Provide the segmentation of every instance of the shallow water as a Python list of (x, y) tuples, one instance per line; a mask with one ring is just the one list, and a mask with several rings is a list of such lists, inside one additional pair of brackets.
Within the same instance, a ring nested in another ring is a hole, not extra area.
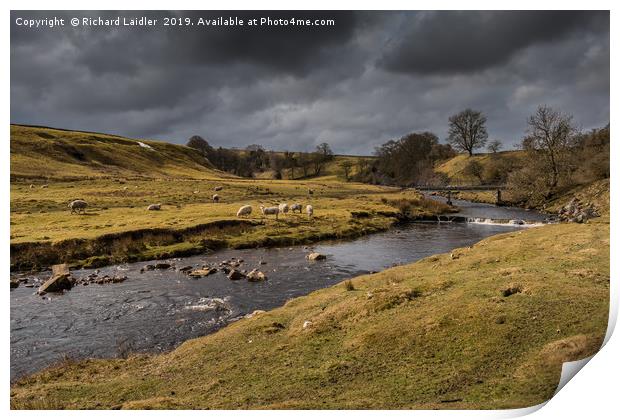
[[(42, 297), (35, 294), (36, 288), (19, 287), (11, 290), (11, 379), (37, 371), (65, 358), (114, 357), (130, 351), (153, 352), (171, 349), (188, 339), (205, 335), (257, 309), (267, 310), (284, 304), (287, 300), (337, 283), (347, 278), (415, 261), (430, 255), (473, 244), (488, 236), (523, 228), (519, 226), (466, 223), (410, 223), (389, 231), (349, 241), (333, 241), (310, 247), (300, 247), (240, 250), (222, 250), (210, 254), (170, 260), (178, 268), (189, 265), (198, 267), (206, 263), (214, 264), (234, 257), (243, 259), (240, 269), (258, 268), (269, 277), (265, 282), (252, 283), (245, 280), (230, 281), (221, 271), (206, 278), (193, 279), (174, 269), (139, 272), (146, 262), (110, 266), (100, 269), (100, 275), (127, 275), (127, 281), (117, 284), (77, 286), (63, 294), (49, 294)], [(491, 217), (505, 219), (543, 220), (543, 215), (518, 209), (502, 208), (459, 201), (463, 214), (472, 217)], [(312, 250), (325, 254), (328, 260), (311, 262), (304, 258)], [(96, 270), (74, 270), (73, 275), (78, 278), (84, 277)], [(47, 279), (50, 273), (39, 273), (40, 278)]]

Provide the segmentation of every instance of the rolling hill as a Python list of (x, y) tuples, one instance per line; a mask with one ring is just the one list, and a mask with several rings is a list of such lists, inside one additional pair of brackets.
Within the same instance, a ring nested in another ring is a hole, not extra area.
[(184, 146), (149, 140), (136, 140), (114, 135), (21, 125), (11, 125), (11, 178), (16, 179), (48, 179), (63, 180), (87, 178), (129, 177), (133, 178), (160, 177), (188, 178), (199, 179), (214, 177), (233, 177), (228, 174), (214, 169), (210, 162), (193, 149)]
[(473, 161), (480, 163), (484, 171), (491, 165), (499, 160), (511, 160), (515, 165), (519, 166), (521, 161), (525, 158), (525, 151), (515, 150), (517, 151), (509, 151), (499, 152), (495, 154), (489, 153), (485, 153), (475, 154), (471, 157), (466, 154), (460, 154), (448, 160), (441, 162), (435, 166), (435, 171), (444, 174), (448, 176), (452, 185), (475, 185), (481, 183), (478, 179), (468, 174), (466, 170), (467, 165)]

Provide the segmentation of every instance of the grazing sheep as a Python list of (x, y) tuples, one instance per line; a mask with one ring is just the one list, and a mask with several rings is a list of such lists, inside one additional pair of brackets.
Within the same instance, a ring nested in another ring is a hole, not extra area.
[(312, 218), (313, 214), (313, 206), (311, 205), (307, 205), (306, 208), (306, 212), (309, 218)]
[(308, 188), (308, 194), (311, 195), (315, 192), (311, 189), (309, 188)]
[(217, 194), (214, 194), (212, 197), (213, 202), (217, 203), (218, 201), (219, 203), (220, 198), (221, 197)]
[(275, 219), (278, 220), (278, 216), (280, 212), (280, 211), (279, 207), (268, 207), (260, 206), (260, 209), (263, 215), (269, 215), (273, 214), (276, 216)]
[(237, 213), (237, 217), (246, 216), (246, 215), (250, 215), (252, 211), (252, 206), (248, 205), (243, 205), (245, 206), (240, 207)]
[(287, 203), (282, 203), (278, 206), (280, 214), (281, 213), (285, 213), (284, 214), (288, 213), (289, 209), (289, 207)]
[(36, 188), (35, 187), (33, 184), (30, 184), (29, 188), (32, 189)]
[(86, 201), (78, 199), (79, 200), (74, 200), (70, 202), (68, 206), (71, 210), (71, 214), (76, 213), (80, 214), (80, 211), (85, 214), (85, 209), (88, 205)]
[(147, 210), (152, 211), (157, 211), (161, 210), (161, 203), (157, 204), (152, 204), (147, 207)]
[(300, 215), (302, 212), (302, 205), (298, 203), (294, 203), (296, 204), (292, 204), (290, 208), (291, 212), (294, 213), (295, 211), (299, 211)]
[(214, 189), (214, 191), (221, 191), (223, 188), (223, 186), (216, 186)]
[(40, 187), (42, 188), (48, 188), (48, 184), (45, 184)]

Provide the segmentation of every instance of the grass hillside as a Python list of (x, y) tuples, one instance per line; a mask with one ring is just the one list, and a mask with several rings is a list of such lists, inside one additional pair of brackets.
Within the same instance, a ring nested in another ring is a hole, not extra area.
[(577, 197), (583, 204), (591, 203), (601, 216), (609, 218), (610, 214), (610, 179), (609, 178), (578, 186), (557, 197), (552, 201), (546, 205), (545, 210), (554, 213), (556, 213), (572, 199)]
[(11, 125), (11, 178), (54, 180), (109, 177), (166, 177), (201, 178), (229, 176), (213, 169), (210, 163), (196, 151), (187, 147), (158, 141), (136, 140), (113, 135), (16, 125)]
[(126, 359), (72, 361), (20, 381), (11, 388), (11, 407), (16, 409), (181, 408), (239, 409), (366, 408), (480, 409), (519, 408), (538, 404), (552, 397), (560, 376), (562, 363), (591, 355), (600, 348), (607, 325), (609, 297), (609, 223), (591, 222), (584, 224), (558, 224), (503, 234), (485, 239), (474, 246), (431, 257), (412, 264), (361, 277), (289, 301), (283, 307), (234, 323), (214, 334), (188, 341), (170, 353), (150, 356), (137, 354)]
[(435, 171), (447, 175), (450, 179), (450, 185), (476, 185), (480, 183), (480, 180), (466, 173), (465, 168), (470, 162), (475, 161), (482, 165), (483, 170), (487, 168), (496, 158), (513, 160), (518, 163), (519, 161), (525, 158), (525, 152), (521, 151), (505, 151), (494, 154), (490, 153), (485, 153), (475, 154), (471, 157), (466, 154), (460, 154), (446, 161), (442, 162), (435, 166)]

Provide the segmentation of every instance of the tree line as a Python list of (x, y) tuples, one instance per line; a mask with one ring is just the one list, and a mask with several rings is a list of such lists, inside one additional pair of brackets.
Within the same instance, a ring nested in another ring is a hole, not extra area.
[[(584, 183), (609, 176), (609, 126), (583, 133), (573, 121), (573, 117), (547, 106), (539, 106), (534, 114), (527, 119), (524, 136), (519, 145), (525, 157), (520, 159), (511, 154), (500, 153), (502, 143), (496, 139), (489, 141), (486, 116), (482, 112), (469, 108), (449, 117), (447, 143), (441, 143), (436, 134), (427, 131), (409, 133), (400, 138), (387, 141), (376, 148), (372, 157), (347, 158), (338, 163), (341, 174), (347, 180), (376, 184), (407, 186), (422, 185), (446, 185), (452, 181), (448, 176), (434, 170), (437, 163), (452, 158), (458, 153), (466, 153), (469, 159), (462, 172), (482, 184), (506, 184), (511, 190), (516, 201), (535, 205), (578, 183)], [(271, 170), (275, 179), (293, 179), (322, 175), (326, 165), (335, 158), (329, 143), (320, 143), (313, 152), (267, 151), (260, 145), (251, 145), (242, 150), (213, 148), (202, 137), (192, 136), (186, 145), (200, 151), (216, 168), (245, 177), (252, 177), (258, 172)], [(490, 156), (484, 165), (474, 157), (474, 152), (486, 146)]]
[(285, 178), (294, 179), (312, 176), (318, 176), (322, 174), (326, 164), (333, 160), (334, 154), (329, 144), (324, 142), (316, 146), (315, 152), (294, 152), (286, 151), (282, 152), (268, 151), (261, 145), (253, 144), (248, 146), (244, 149), (229, 149), (220, 147), (214, 148), (202, 137), (195, 135), (190, 138), (186, 145), (201, 152), (217, 169), (235, 174), (244, 177), (254, 177), (258, 172), (273, 171), (274, 179), (281, 179)]

